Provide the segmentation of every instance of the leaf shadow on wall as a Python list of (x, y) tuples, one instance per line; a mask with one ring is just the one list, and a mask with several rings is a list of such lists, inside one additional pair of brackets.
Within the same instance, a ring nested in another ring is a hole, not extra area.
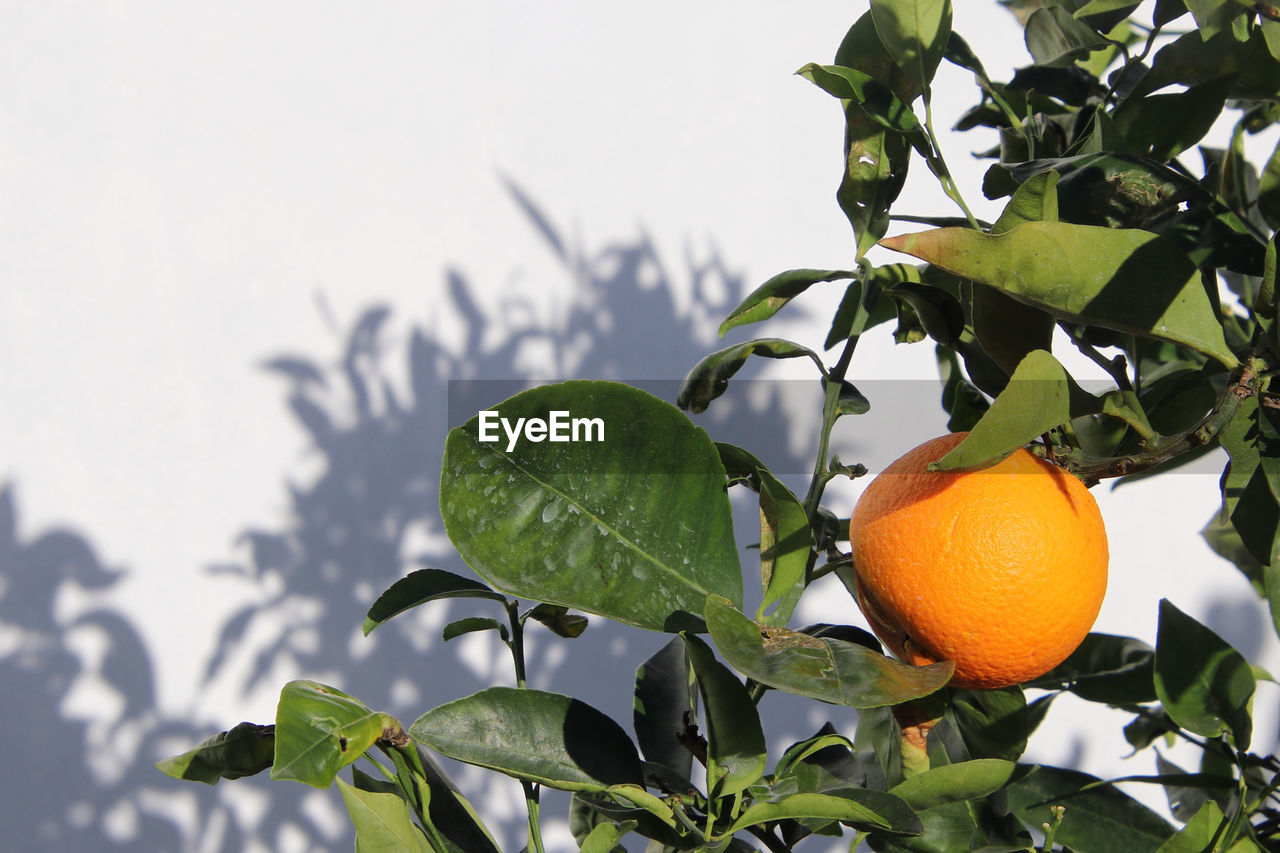
[[(289, 409), (310, 439), (320, 473), (306, 484), (289, 485), (290, 521), (282, 527), (259, 527), (241, 534), (250, 556), (244, 565), (215, 567), (232, 583), (251, 584), (255, 600), (225, 622), (204, 675), (207, 683), (232, 678), (243, 692), (273, 688), (281, 670), (332, 683), (374, 708), (395, 713), (406, 726), (426, 710), (495, 683), (513, 683), (510, 657), (494, 633), (469, 634), (445, 644), (440, 635), (445, 623), (468, 616), (503, 617), (497, 604), (474, 599), (433, 602), (396, 617), (365, 638), (359, 630), (373, 597), (410, 570), (426, 566), (473, 576), (444, 537), (438, 505), (441, 454), (448, 429), (476, 412), (448, 412), (451, 379), (492, 380), (493, 405), (528, 382), (565, 378), (605, 378), (629, 381), (673, 403), (680, 380), (716, 343), (709, 331), (743, 297), (742, 283), (714, 253), (703, 262), (687, 258), (679, 281), (646, 235), (591, 251), (575, 247), (523, 190), (508, 182), (512, 198), (571, 284), (572, 299), (554, 322), (544, 325), (526, 320), (537, 294), (518, 294), (495, 315), (481, 308), (477, 286), (458, 270), (447, 271), (448, 316), (460, 318), (462, 346), (453, 350), (419, 327), (397, 341), (390, 307), (369, 307), (352, 326), (337, 362), (291, 354), (274, 357), (265, 366), (287, 382)], [(593, 618), (583, 638), (568, 641), (529, 622), (529, 685), (569, 693), (630, 726), (634, 668), (670, 638)], [(788, 450), (795, 403), (787, 399), (796, 382), (760, 382), (753, 395), (728, 394), (695, 420), (717, 438), (745, 444), (780, 472), (804, 472), (813, 461)], [(520, 839), (526, 823), (519, 787), (500, 775), (455, 765), (449, 771), (501, 837)], [(229, 784), (263, 786), (273, 805), (253, 832), (268, 842), (285, 822), (307, 829), (311, 843), (350, 847), (350, 840), (327, 837), (306, 818), (301, 788), (258, 778)], [(735, 522), (745, 545), (758, 540), (758, 519), (753, 507), (744, 508)], [(548, 819), (567, 814), (566, 800), (549, 791)], [(407, 381), (393, 379), (396, 358), (408, 362)], [(674, 291), (685, 284), (690, 308), (680, 310)], [(747, 575), (758, 555), (744, 552)], [(817, 381), (804, 386), (821, 400)], [(335, 792), (330, 807), (342, 808)]]
[(152, 659), (130, 619), (96, 599), (119, 581), (123, 573), (103, 565), (87, 538), (64, 527), (29, 537), (23, 535), (14, 487), (0, 488), (0, 627), (4, 640), (0, 653), (0, 690), (8, 776), (0, 806), (6, 849), (36, 851), (148, 849), (158, 851), (180, 851), (184, 834), (165, 814), (157, 793), (163, 785), (142, 742), (172, 736), (188, 740), (196, 736), (193, 726), (157, 719)]

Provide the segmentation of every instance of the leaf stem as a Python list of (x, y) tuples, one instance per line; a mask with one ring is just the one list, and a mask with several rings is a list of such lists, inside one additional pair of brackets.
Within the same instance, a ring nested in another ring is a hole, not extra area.
[(1123, 355), (1119, 355), (1112, 359), (1108, 359), (1092, 345), (1084, 339), (1077, 329), (1069, 332), (1072, 341), (1078, 350), (1110, 375), (1120, 389), (1124, 391), (1133, 391), (1133, 386), (1125, 370), (1126, 360)]
[(925, 128), (933, 154), (928, 160), (930, 168), (938, 179), (944, 192), (950, 198), (959, 206), (971, 228), (981, 230), (976, 218), (965, 202), (948, 169), (933, 126), (933, 119), (930, 93), (926, 90), (923, 96), (925, 111)]
[[(519, 602), (512, 599), (506, 599), (505, 606), (511, 630), (511, 637), (508, 643), (513, 659), (517, 687), (523, 689), (527, 687), (527, 676), (524, 655), (523, 626), (524, 621), (519, 612)], [(529, 848), (532, 853), (545, 853), (540, 831), (539, 812), (539, 785), (527, 780), (521, 780), (525, 798), (529, 830)]]

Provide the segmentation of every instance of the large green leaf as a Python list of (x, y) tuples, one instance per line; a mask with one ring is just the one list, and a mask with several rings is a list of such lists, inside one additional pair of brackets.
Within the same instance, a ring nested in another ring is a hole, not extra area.
[(710, 648), (696, 636), (685, 635), (686, 646), (696, 677), (705, 710), (707, 734), (707, 780), (708, 794), (711, 798), (730, 796), (744, 790), (762, 777), (766, 764), (766, 741), (756, 707), (746, 688), (728, 668), (716, 660)]
[(363, 625), (363, 631), (366, 636), (381, 623), (409, 609), (433, 600), (460, 597), (476, 597), (505, 602), (505, 597), (482, 583), (443, 570), (433, 569), (421, 569), (413, 572), (392, 584), (370, 607)]
[(778, 627), (760, 626), (734, 608), (726, 599), (710, 596), (706, 604), (706, 621), (717, 648), (728, 663), (752, 679), (780, 690), (830, 703), (865, 708), (893, 705), (935, 692), (950, 679), (954, 666), (948, 661), (921, 667), (908, 666), (858, 644), (825, 637), (816, 637)]
[(270, 767), (274, 757), (274, 726), (243, 722), (229, 730), (212, 736), (188, 752), (158, 762), (155, 767), (172, 778), (197, 781), (212, 785), (220, 779), (235, 779), (256, 774)]
[(1026, 222), (996, 236), (965, 228), (945, 228), (884, 239), (881, 245), (921, 258), (955, 274), (1001, 290), (1016, 299), (1039, 308), (1062, 320), (1093, 325), (1182, 344), (1213, 357), (1232, 369), (1239, 363), (1226, 342), (1223, 330), (1195, 264), (1167, 239), (1140, 229), (1116, 229), (1059, 222)]
[(614, 382), (572, 381), (530, 389), (499, 404), (494, 409), (512, 425), (519, 419), (592, 418), (603, 423), (603, 441), (575, 441), (483, 440), (478, 416), (448, 434), (443, 461), (440, 506), (447, 533), (467, 563), (494, 586), (515, 596), (572, 607), (652, 630), (698, 629), (705, 595), (712, 592), (741, 601), (742, 583), (723, 468), (713, 442), (679, 410), (636, 388)]
[(1229, 732), (1239, 748), (1246, 749), (1251, 738), (1252, 722), (1249, 708), (1257, 685), (1252, 670), (1244, 657), (1214, 632), (1180, 610), (1166, 599), (1161, 601), (1155, 661), (1155, 688), (1165, 711), (1180, 727), (1210, 738)]
[(806, 290), (814, 284), (854, 278), (857, 274), (851, 271), (837, 270), (794, 269), (775, 275), (750, 293), (728, 316), (719, 327), (718, 334), (722, 336), (731, 329), (737, 326), (765, 320), (771, 317), (793, 298)]
[(1056, 841), (1079, 853), (1149, 853), (1160, 847), (1173, 833), (1173, 827), (1153, 811), (1110, 785), (1101, 784), (1097, 778), (1077, 771), (1050, 767), (1039, 767), (1006, 788), (1009, 809), (1028, 826), (1037, 827), (1054, 819), (1049, 806), (1060, 805), (1065, 807), (1064, 815), (1055, 837)]
[(609, 785), (641, 782), (641, 763), (633, 743), (624, 730), (608, 716), (581, 701), (560, 694), (530, 689), (492, 687), (427, 711), (411, 725), (409, 732), (415, 740), (446, 756), (562, 790), (603, 792)]
[(1017, 367), (1006, 386), (964, 439), (940, 459), (929, 465), (932, 470), (973, 470), (997, 462), (1049, 430), (1070, 420), (1070, 379), (1062, 365), (1048, 351), (1036, 350), (1028, 354)]
[(927, 88), (944, 53), (951, 30), (952, 12), (950, 0), (871, 0), (870, 9), (880, 40), (899, 68), (918, 85)]
[(363, 790), (338, 779), (338, 786), (356, 832), (355, 853), (432, 853), (432, 848), (423, 832), (414, 824), (409, 804), (397, 793)]
[(275, 731), (275, 756), (270, 775), (272, 779), (291, 779), (319, 788), (328, 787), (340, 769), (352, 763), (383, 737), (394, 738), (403, 734), (400, 725), (389, 715), (371, 710), (358, 700), (335, 688), (312, 681), (298, 680), (287, 683), (282, 690), (278, 704)]

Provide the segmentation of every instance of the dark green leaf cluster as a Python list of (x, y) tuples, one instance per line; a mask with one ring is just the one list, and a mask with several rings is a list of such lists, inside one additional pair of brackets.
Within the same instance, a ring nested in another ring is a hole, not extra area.
[[(1158, 474), (1223, 447), (1222, 509), (1204, 531), (1214, 549), (1239, 567), (1280, 618), (1280, 420), (1269, 383), (1280, 362), (1275, 230), (1280, 223), (1280, 148), (1260, 165), (1246, 157), (1245, 139), (1280, 121), (1280, 9), (1244, 0), (1001, 0), (1022, 22), (1031, 63), (999, 83), (953, 28), (949, 0), (873, 0), (845, 35), (831, 64), (809, 63), (798, 73), (837, 100), (846, 122), (837, 201), (853, 230), (848, 269), (794, 269), (768, 279), (723, 320), (720, 333), (767, 320), (813, 288), (839, 285), (844, 293), (820, 347), (772, 337), (741, 340), (693, 366), (676, 400), (686, 411), (705, 411), (752, 357), (809, 359), (825, 392), (808, 491), (794, 494), (751, 450), (713, 440), (676, 407), (621, 383), (574, 381), (545, 385), (494, 404), (505, 420), (544, 426), (495, 442), (479, 416), (450, 432), (444, 452), (439, 502), (448, 537), (479, 579), (424, 568), (393, 584), (369, 609), (363, 632), (414, 607), (467, 598), (476, 610), (444, 626), (443, 639), (491, 631), (512, 654), (513, 680), (428, 710), (408, 727), (332, 687), (302, 680), (284, 686), (273, 726), (244, 723), (158, 765), (167, 775), (209, 783), (259, 773), (339, 790), (357, 830), (357, 850), (496, 851), (482, 818), (430, 756), (434, 753), (519, 779), (530, 809), (529, 850), (540, 851), (539, 790), (572, 791), (570, 826), (583, 852), (616, 853), (637, 836), (653, 851), (786, 851), (843, 833), (877, 851), (1258, 851), (1280, 846), (1280, 761), (1251, 752), (1254, 690), (1266, 675), (1205, 626), (1164, 600), (1155, 643), (1092, 633), (1064, 663), (1029, 684), (984, 692), (950, 687), (951, 662), (914, 667), (888, 657), (870, 633), (849, 625), (788, 626), (799, 599), (815, 580), (832, 573), (853, 592), (846, 521), (821, 504), (830, 481), (867, 472), (829, 455), (833, 424), (875, 404), (846, 379), (861, 335), (885, 323), (901, 345), (933, 341), (951, 429), (969, 434), (936, 468), (977, 470), (1026, 445), (1091, 483)], [(631, 730), (581, 700), (527, 686), (524, 635), (531, 621), (570, 641), (589, 629), (586, 613), (672, 636), (635, 671)], [(1114, 781), (1023, 761), (1028, 742), (1061, 695), (1113, 708), (1135, 752), (1183, 741), (1200, 749), (1200, 767), (1185, 771), (1157, 752), (1155, 774)], [(977, 102), (959, 124), (996, 135), (981, 192), (1004, 205), (994, 223), (977, 221), (950, 173), (932, 121), (932, 81), (943, 60), (974, 75)], [(758, 704), (771, 690), (857, 710), (852, 739), (829, 723), (771, 763)], [(759, 505), (759, 572), (747, 587), (732, 526), (728, 489), (745, 486)], [(945, 218), (892, 209), (917, 157), (959, 209)], [(545, 425), (572, 411), (607, 424), (596, 441), (546, 441)], [(1102, 368), (1111, 381), (1102, 390), (1075, 379), (1053, 351), (1064, 341)], [(1120, 790), (1119, 781), (1163, 786), (1173, 823)], [(1226, 149), (1198, 146), (1210, 127), (1225, 121), (1233, 128)], [(919, 262), (876, 262), (874, 248), (907, 254)], [(931, 227), (886, 238), (893, 220)]]

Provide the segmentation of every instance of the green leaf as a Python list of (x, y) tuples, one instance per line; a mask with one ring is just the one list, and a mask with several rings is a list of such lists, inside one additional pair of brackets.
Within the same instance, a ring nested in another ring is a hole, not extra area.
[[(854, 100), (844, 100), (844, 170), (837, 192), (837, 201), (852, 226), (857, 239), (857, 258), (861, 263), (867, 251), (886, 233), (889, 223), (889, 209), (903, 187), (910, 163), (910, 148), (902, 134), (888, 128), (870, 112)], [(869, 9), (850, 27), (837, 52), (835, 64), (863, 73), (883, 84), (905, 104), (913, 100), (920, 94), (920, 87), (898, 67), (886, 50), (878, 34)]]
[(791, 341), (775, 338), (761, 338), (733, 345), (708, 355), (696, 364), (685, 379), (678, 393), (677, 404), (683, 409), (697, 413), (704, 412), (711, 401), (723, 394), (728, 385), (728, 381), (745, 363), (750, 356), (755, 355), (777, 359), (808, 357), (817, 365), (820, 371), (825, 372), (820, 358), (812, 350)]
[(496, 844), (471, 804), (458, 790), (452, 781), (434, 759), (415, 743), (409, 742), (403, 746), (393, 748), (393, 757), (412, 750), (416, 758), (415, 767), (421, 766), (422, 774), (414, 774), (427, 789), (423, 797), (427, 804), (430, 823), (444, 844), (446, 853), (500, 853)]
[(837, 400), (837, 410), (840, 415), (857, 415), (866, 414), (870, 409), (870, 401), (851, 383), (846, 380), (842, 380)]
[(824, 65), (809, 63), (796, 72), (829, 94), (839, 98), (853, 101), (863, 108), (872, 119), (887, 128), (904, 135), (916, 150), (932, 151), (924, 128), (907, 103), (903, 101), (888, 87), (870, 75), (854, 69), (837, 65)]
[(1182, 200), (1212, 207), (1215, 197), (1193, 179), (1167, 166), (1136, 155), (1107, 151), (1062, 158), (993, 165), (984, 177), (983, 190), (988, 197), (1005, 196), (1038, 175), (1055, 172), (1061, 176), (1054, 188), (1058, 213), (1065, 221), (1117, 228), (1134, 227), (1159, 219)]
[(1250, 741), (1252, 725), (1250, 705), (1257, 684), (1246, 659), (1215, 633), (1192, 618), (1164, 598), (1160, 605), (1155, 664), (1155, 688), (1165, 711), (1181, 727), (1208, 738), (1229, 732), (1238, 748), (1246, 749)]
[(235, 779), (256, 774), (272, 766), (274, 754), (274, 726), (242, 722), (233, 728), (210, 737), (188, 752), (158, 762), (155, 767), (172, 778), (202, 782), (213, 786), (220, 778)]
[(1240, 364), (1227, 345), (1223, 330), (1195, 264), (1166, 238), (1138, 229), (1116, 229), (1059, 222), (1026, 222), (1003, 234), (990, 235), (966, 228), (945, 228), (884, 239), (880, 245), (921, 258), (957, 275), (999, 289), (1018, 300), (1044, 310), (1060, 320), (1099, 326), (1185, 345), (1218, 359), (1230, 369)]
[(816, 283), (856, 278), (857, 273), (843, 270), (794, 269), (784, 272), (770, 278), (751, 293), (733, 310), (719, 327), (718, 334), (722, 337), (729, 330), (737, 326), (765, 320), (773, 316), (789, 301)]
[(539, 623), (558, 636), (568, 639), (579, 637), (588, 627), (589, 621), (586, 617), (579, 614), (570, 613), (566, 606), (541, 603), (528, 612), (528, 617)]
[(363, 631), (366, 636), (377, 626), (398, 614), (432, 600), (459, 597), (475, 597), (505, 602), (505, 597), (482, 583), (443, 570), (433, 569), (420, 569), (397, 581), (376, 600), (369, 610), (363, 625)]
[(1253, 7), (1241, 0), (1185, 0), (1185, 4), (1194, 17), (1199, 28), (1202, 39), (1206, 40), (1224, 30), (1229, 31), (1233, 22)]
[(784, 786), (806, 793), (828, 793), (835, 789), (864, 786), (866, 779), (865, 771), (858, 765), (851, 742), (845, 737), (836, 733), (830, 723), (826, 723), (813, 737), (795, 744), (786, 750), (775, 766), (773, 776), (773, 791), (782, 790)]
[[(571, 796), (568, 817), (568, 823), (570, 832), (580, 848), (597, 828), (604, 827), (615, 828), (624, 823), (639, 825), (636, 821), (617, 821), (595, 809), (589, 795), (581, 793), (575, 793)], [(625, 848), (615, 842), (614, 846), (606, 849), (603, 853), (626, 853)], [(606, 802), (612, 806), (612, 802), (596, 797), (600, 802)]]
[(941, 402), (943, 408), (949, 416), (947, 427), (950, 432), (970, 431), (989, 407), (989, 403), (984, 394), (963, 375), (955, 350), (937, 344), (935, 354), (940, 376), (944, 384)]
[(1280, 21), (1270, 18), (1264, 16), (1260, 16), (1259, 23), (1263, 36), (1272, 57), (1280, 62)]
[(1123, 12), (1126, 17), (1140, 4), (1131, 0), (1089, 0), (1074, 12), (1074, 17), (1078, 19), (1084, 19), (1094, 15), (1101, 15), (1112, 12)]
[(319, 788), (328, 787), (340, 769), (354, 762), (381, 738), (403, 734), (399, 724), (387, 714), (372, 711), (358, 700), (334, 688), (312, 681), (299, 680), (290, 682), (282, 689), (277, 709), (275, 732), (275, 755), (270, 778), (294, 780)]
[[(1208, 798), (1204, 777), (1198, 774), (1190, 774), (1158, 753), (1156, 757), (1159, 784), (1163, 787), (1170, 811), (1176, 820), (1185, 822), (1192, 818)], [(1233, 781), (1228, 777), (1225, 781), (1229, 788)]]
[(1033, 716), (1020, 686), (989, 690), (951, 689), (946, 719), (954, 725), (962, 740), (969, 756), (975, 759), (998, 759), (1015, 762), (1022, 756), (1033, 728)]
[(910, 148), (902, 135), (886, 128), (857, 103), (849, 103), (845, 109), (845, 167), (836, 195), (838, 203), (852, 227), (857, 239), (857, 259), (862, 261), (867, 253), (888, 230), (890, 208), (904, 185), (910, 161)]
[(614, 853), (618, 851), (625, 853), (625, 849), (618, 844), (622, 838), (635, 829), (638, 825), (636, 821), (626, 821), (620, 824), (607, 822), (596, 825), (582, 841), (580, 847), (580, 853)]
[(1087, 700), (1115, 705), (1136, 705), (1155, 701), (1154, 672), (1155, 652), (1150, 646), (1134, 638), (1090, 632), (1076, 650), (1061, 664), (1028, 685), (1046, 689), (1066, 689)]
[(442, 638), (446, 642), (468, 633), (490, 630), (498, 632), (503, 641), (507, 641), (509, 637), (506, 625), (494, 619), (485, 617), (467, 617), (462, 619), (453, 621), (447, 624), (442, 631)]
[(977, 759), (953, 764), (931, 768), (893, 787), (889, 792), (904, 800), (911, 808), (919, 811), (950, 803), (985, 797), (1001, 789), (1012, 778), (1017, 765), (1013, 762), (996, 759)]
[(1065, 370), (1048, 351), (1036, 350), (1027, 355), (1017, 367), (1006, 386), (966, 437), (943, 457), (929, 466), (931, 470), (974, 470), (999, 461), (1044, 433), (1070, 419), (1070, 382)]
[(927, 88), (944, 53), (951, 30), (952, 12), (950, 0), (871, 0), (870, 10), (880, 40), (899, 68), (914, 82), (923, 88)]
[(1259, 594), (1266, 594), (1267, 589), (1266, 570), (1251, 553), (1230, 519), (1222, 520), (1220, 513), (1216, 512), (1201, 531), (1202, 536), (1213, 551), (1219, 556), (1233, 563), (1250, 582)]
[(1019, 225), (1031, 222), (1057, 222), (1059, 212), (1057, 185), (1060, 177), (1058, 173), (1051, 169), (1031, 176), (1018, 186), (996, 222), (992, 224), (991, 233), (996, 234), (1006, 233)]
[(559, 416), (597, 419), (605, 425), (603, 440), (555, 442), (481, 440), (478, 416), (448, 434), (442, 468), (440, 507), (448, 536), (471, 567), (494, 586), (518, 597), (579, 609), (650, 630), (698, 629), (706, 595), (712, 592), (741, 600), (742, 581), (723, 469), (714, 443), (679, 410), (638, 389), (614, 382), (573, 381), (532, 388), (494, 407), (512, 425), (522, 418), (549, 422)]
[(1186, 825), (1167, 841), (1158, 848), (1157, 853), (1201, 853), (1212, 848), (1225, 821), (1225, 817), (1218, 805), (1211, 800), (1203, 803)]
[(915, 266), (907, 264), (894, 264), (887, 267), (876, 267), (872, 272), (872, 279), (864, 286), (862, 282), (853, 282), (848, 286), (832, 320), (832, 324), (824, 343), (824, 349), (828, 349), (851, 338), (859, 336), (869, 329), (895, 318), (895, 301), (883, 293), (884, 288), (892, 282), (908, 280), (913, 276), (915, 281), (919, 282), (919, 272)]
[(1271, 616), (1276, 633), (1280, 636), (1280, 562), (1273, 562), (1266, 567), (1264, 579)]
[[(761, 529), (761, 573), (764, 595), (757, 612), (757, 620), (786, 622), (804, 586), (809, 557), (813, 546), (808, 517), (803, 506), (793, 493), (766, 469), (760, 468), (758, 472), (761, 485), (759, 506)], [(765, 611), (780, 601), (784, 602), (778, 609), (775, 620), (766, 620)]]
[(1028, 826), (1037, 827), (1052, 820), (1051, 805), (1065, 806), (1064, 816), (1055, 836), (1056, 842), (1080, 853), (1146, 853), (1157, 850), (1173, 833), (1173, 827), (1156, 813), (1109, 784), (1101, 784), (1097, 778), (1081, 772), (1058, 768), (1038, 767), (1006, 789), (1009, 809)]
[(899, 811), (905, 816), (896, 826), (889, 816), (876, 811), (874, 807), (859, 802), (856, 793), (859, 789), (849, 789), (850, 797), (816, 793), (800, 793), (784, 796), (775, 801), (758, 802), (747, 808), (725, 834), (729, 835), (755, 825), (778, 820), (815, 818), (842, 822), (859, 830), (911, 834), (920, 832), (919, 823), (907, 808)]
[(1027, 20), (1024, 32), (1025, 44), (1038, 66), (1066, 66), (1096, 50), (1105, 49), (1109, 43), (1088, 25), (1076, 19), (1068, 8), (1061, 6), (1048, 6), (1035, 10)]
[(701, 838), (701, 833), (694, 834), (677, 822), (672, 806), (662, 799), (652, 794), (639, 785), (616, 785), (601, 793), (578, 792), (574, 794), (574, 801), (595, 814), (595, 821), (605, 820), (619, 824), (634, 821), (637, 826), (637, 832), (670, 850), (687, 850), (697, 847)]
[[(1260, 212), (1269, 226), (1274, 229), (1280, 229), (1280, 141), (1276, 145), (1267, 161), (1260, 178), (1258, 193), (1258, 204)], [(1280, 24), (1275, 25), (1280, 29)]]
[(1256, 29), (1242, 44), (1230, 30), (1220, 32), (1205, 40), (1201, 31), (1193, 31), (1184, 34), (1157, 52), (1150, 69), (1139, 81), (1129, 98), (1142, 97), (1172, 84), (1194, 86), (1235, 74), (1235, 85), (1231, 94), (1232, 98), (1269, 98), (1280, 86), (1280, 63), (1272, 57), (1265, 36)]
[(1234, 82), (1232, 78), (1226, 77), (1189, 88), (1183, 92), (1151, 95), (1126, 101), (1111, 116), (1116, 128), (1124, 136), (1126, 150), (1161, 163), (1171, 160), (1203, 138), (1218, 118)]
[(355, 853), (432, 853), (432, 848), (423, 832), (414, 824), (409, 804), (397, 793), (362, 790), (338, 779), (338, 786), (356, 832)]
[(643, 775), (635, 746), (623, 729), (607, 715), (578, 700), (560, 694), (530, 689), (493, 687), (431, 709), (415, 721), (408, 731), (415, 740), (450, 758), (562, 790), (602, 792), (611, 784), (639, 783)]
[(766, 742), (755, 704), (746, 688), (729, 669), (715, 659), (711, 649), (696, 636), (685, 634), (686, 646), (706, 712), (707, 742), (707, 785), (709, 798), (732, 796), (761, 779), (766, 765)]
[(707, 599), (705, 618), (713, 640), (724, 659), (737, 670), (758, 682), (797, 695), (856, 708), (867, 708), (897, 704), (934, 693), (950, 679), (954, 666), (948, 661), (921, 667), (913, 667), (891, 659), (858, 644), (825, 637), (816, 637), (778, 627), (760, 626), (735, 609), (727, 600), (712, 596)]
[(675, 636), (658, 652), (642, 663), (636, 670), (633, 711), (633, 726), (642, 755), (647, 761), (664, 766), (686, 778), (692, 769), (692, 754), (680, 743), (679, 736), (684, 730), (686, 715), (692, 722), (696, 708), (696, 695), (686, 654), (684, 639)]

